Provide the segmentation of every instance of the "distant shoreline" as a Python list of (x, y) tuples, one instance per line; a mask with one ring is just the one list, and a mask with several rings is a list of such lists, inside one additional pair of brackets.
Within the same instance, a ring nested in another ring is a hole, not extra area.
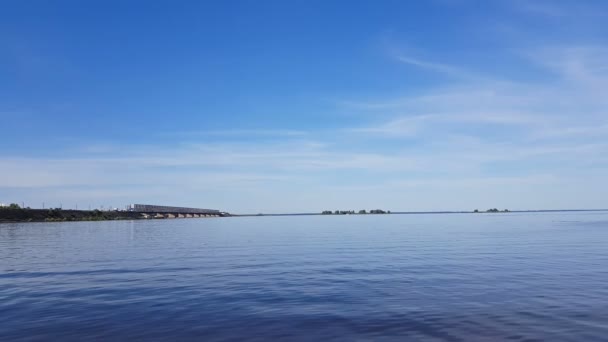
[[(29, 209), (4, 209), (0, 210), (0, 224), (5, 223), (50, 222), (72, 222), (95, 221), (136, 220), (165, 219), (142, 215), (142, 213), (125, 211), (74, 210), (48, 209)], [(545, 209), (543, 210), (517, 210), (494, 212), (481, 211), (477, 212), (471, 211), (408, 211), (388, 212), (381, 214), (362, 214), (358, 213), (340, 214), (333, 214), (329, 215), (320, 213), (286, 213), (232, 214), (228, 217), (260, 217), (301, 216), (347, 216), (351, 215), (362, 216), (407, 215), (427, 215), (450, 214), (485, 214), (490, 215), (520, 213), (541, 213), (564, 212), (608, 212), (608, 209)]]
[(327, 215), (320, 213), (270, 213), (248, 214), (232, 214), (231, 217), (249, 217), (272, 216), (347, 216), (351, 215), (362, 216), (368, 216), (399, 215), (412, 215), (435, 214), (499, 214), (522, 213), (532, 213), (555, 212), (608, 212), (608, 209), (540, 209), (538, 210), (514, 210), (494, 212), (478, 211), (480, 212), (468, 211), (397, 211), (381, 214), (361, 214), (357, 213), (351, 214), (337, 214)]

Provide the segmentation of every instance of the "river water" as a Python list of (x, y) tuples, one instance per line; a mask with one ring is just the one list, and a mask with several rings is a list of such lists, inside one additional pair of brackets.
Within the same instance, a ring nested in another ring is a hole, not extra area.
[(462, 341), (529, 340), (574, 341), (608, 340), (608, 213), (587, 212), (583, 213), (541, 213), (264, 217), (137, 221), (0, 224), (0, 341), (79, 341), (88, 340), (171, 341), (290, 340), (390, 341), (397, 340)]

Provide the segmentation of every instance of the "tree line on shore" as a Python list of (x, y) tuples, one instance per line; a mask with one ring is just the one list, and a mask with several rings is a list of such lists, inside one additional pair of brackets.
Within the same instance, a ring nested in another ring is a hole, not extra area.
[[(507, 209), (502, 210), (502, 211), (496, 208), (492, 208), (485, 211), (485, 212), (490, 213), (507, 212), (509, 212), (509, 210)], [(483, 212), (476, 209), (472, 212), (477, 213)]]
[(23, 208), (17, 204), (12, 204), (0, 206), (0, 222), (44, 222), (67, 221), (94, 221), (117, 220), (134, 220), (143, 218), (140, 213), (132, 212), (109, 211), (91, 210), (67, 210), (59, 208), (39, 209)]
[(341, 215), (360, 214), (390, 214), (391, 212), (390, 210), (386, 211), (379, 209), (370, 210), (369, 212), (364, 209), (363, 209), (356, 212), (353, 210), (337, 210), (333, 211), (329, 210), (322, 211), (321, 215)]
[[(23, 209), (16, 203), (11, 203), (7, 205), (0, 205), (0, 210), (5, 209)], [(26, 208), (29, 209), (29, 208), (30, 207)]]

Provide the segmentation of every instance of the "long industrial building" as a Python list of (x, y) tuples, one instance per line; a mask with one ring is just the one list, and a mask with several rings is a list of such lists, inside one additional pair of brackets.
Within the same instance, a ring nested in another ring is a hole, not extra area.
[(210, 209), (190, 208), (182, 207), (162, 206), (158, 205), (132, 204), (127, 207), (128, 212), (129, 211), (144, 213), (160, 213), (183, 214), (198, 214), (215, 215), (219, 215), (222, 213), (218, 210)]

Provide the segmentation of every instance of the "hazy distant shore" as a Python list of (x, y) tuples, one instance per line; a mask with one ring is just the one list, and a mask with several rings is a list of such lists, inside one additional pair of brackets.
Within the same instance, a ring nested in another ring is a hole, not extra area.
[(381, 214), (362, 214), (358, 213), (344, 214), (332, 214), (332, 215), (315, 212), (316, 213), (269, 213), (247, 214), (232, 214), (233, 217), (244, 217), (267, 216), (344, 216), (353, 215), (360, 216), (406, 215), (429, 214), (487, 214), (485, 213), (494, 214), (527, 213), (559, 212), (608, 212), (608, 209), (533, 209), (531, 210), (518, 210), (500, 211), (496, 212), (492, 211), (477, 211), (479, 212), (471, 211), (394, 211)]

